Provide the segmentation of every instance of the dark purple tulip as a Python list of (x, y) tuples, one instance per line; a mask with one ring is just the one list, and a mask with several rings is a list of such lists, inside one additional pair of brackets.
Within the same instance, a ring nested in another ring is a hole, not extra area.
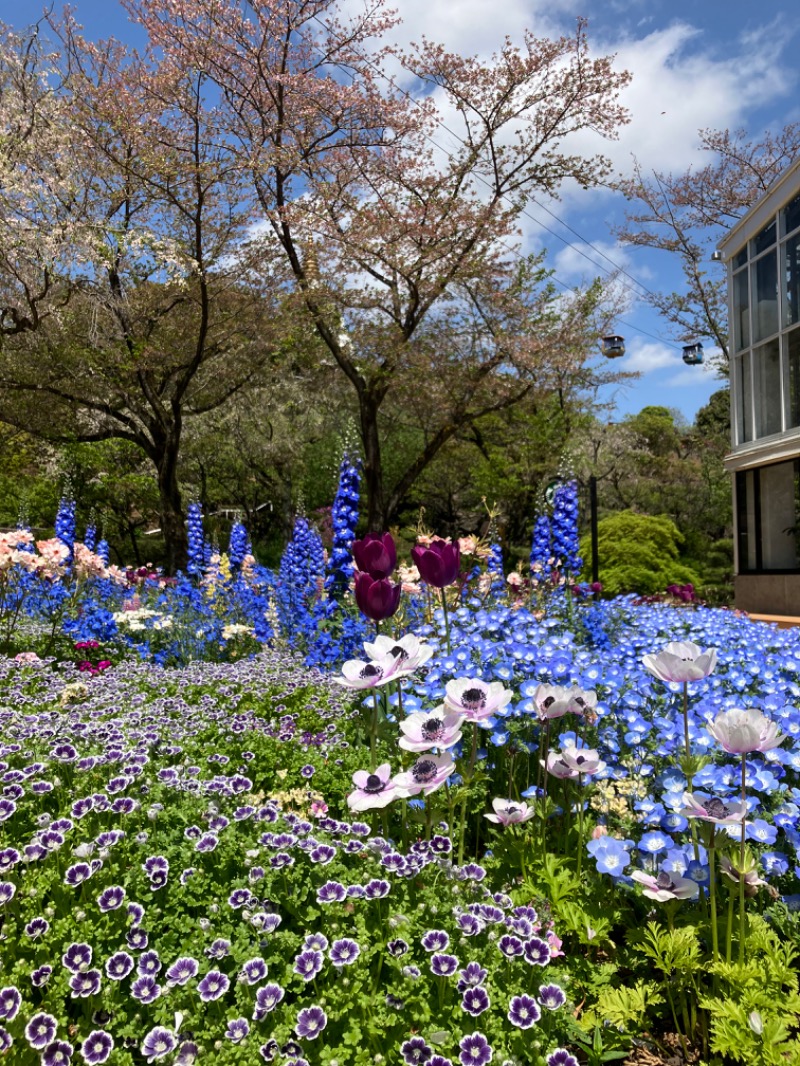
[(412, 557), (422, 579), (430, 586), (441, 589), (454, 583), (458, 577), (460, 569), (460, 551), (458, 545), (445, 542), (444, 540), (436, 539), (429, 546), (417, 545), (411, 551)]
[(355, 573), (355, 598), (361, 613), (374, 622), (378, 622), (394, 615), (398, 608), (401, 594), (401, 585), (384, 579), (375, 579), (366, 573)]
[(397, 564), (396, 548), (391, 534), (387, 532), (383, 534), (369, 533), (363, 539), (353, 541), (351, 548), (358, 570), (376, 579), (384, 579), (389, 577), (395, 569)]

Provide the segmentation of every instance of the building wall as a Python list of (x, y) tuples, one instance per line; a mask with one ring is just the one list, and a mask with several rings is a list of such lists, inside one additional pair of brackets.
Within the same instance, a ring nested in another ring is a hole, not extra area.
[(796, 618), (800, 617), (800, 574), (780, 574), (744, 575), (740, 574), (735, 577), (735, 605), (737, 609), (756, 614), (763, 614)]

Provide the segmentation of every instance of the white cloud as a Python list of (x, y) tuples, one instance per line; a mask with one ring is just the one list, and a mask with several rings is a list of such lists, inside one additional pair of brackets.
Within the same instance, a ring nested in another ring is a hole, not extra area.
[(627, 371), (633, 371), (643, 374), (649, 374), (659, 370), (680, 365), (680, 353), (674, 348), (660, 342), (643, 342), (635, 338), (626, 338), (626, 354), (620, 362), (620, 369)]

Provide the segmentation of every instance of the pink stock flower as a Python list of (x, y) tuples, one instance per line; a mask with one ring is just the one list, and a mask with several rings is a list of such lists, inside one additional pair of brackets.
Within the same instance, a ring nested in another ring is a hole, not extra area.
[(485, 813), (484, 817), (491, 822), (505, 826), (524, 823), (531, 819), (535, 812), (533, 807), (529, 807), (525, 802), (496, 798), (492, 800), (493, 813)]
[(778, 726), (757, 709), (733, 709), (721, 712), (706, 728), (708, 732), (727, 753), (740, 755), (757, 751), (763, 753), (779, 746), (787, 737), (779, 735)]
[(555, 958), (560, 956), (564, 956), (565, 954), (561, 949), (563, 941), (552, 931), (546, 932), (546, 939), (549, 945), (551, 958)]
[(399, 741), (399, 746), (405, 750), (415, 752), (424, 752), (433, 748), (448, 749), (457, 743), (462, 737), (461, 727), (463, 716), (455, 712), (448, 713), (443, 706), (429, 712), (416, 712), (411, 714), (404, 720), (400, 722), (400, 728), (404, 735)]
[(715, 825), (728, 825), (741, 824), (747, 813), (747, 806), (739, 802), (732, 802), (727, 803), (716, 797), (710, 797), (702, 793), (692, 793), (686, 792), (683, 796), (684, 807), (680, 809), (679, 813), (688, 818), (694, 818), (705, 821)]
[(643, 885), (643, 895), (660, 902), (664, 902), (675, 899), (696, 899), (699, 892), (699, 886), (695, 881), (685, 878), (674, 876), (669, 873), (662, 871), (656, 877), (637, 870), (631, 874), (632, 879)]
[(397, 775), (394, 780), (398, 795), (403, 798), (413, 797), (421, 793), (426, 796), (439, 789), (456, 769), (450, 753), (436, 756), (424, 755), (408, 770)]
[(548, 754), (545, 766), (547, 771), (558, 779), (572, 779), (582, 776), (590, 776), (598, 773), (605, 769), (606, 763), (600, 759), (598, 752), (592, 749), (584, 748), (578, 748), (573, 745), (568, 745), (559, 752), (552, 752)]
[(357, 788), (347, 796), (348, 807), (355, 812), (360, 812), (372, 809), (384, 808), (399, 795), (396, 785), (396, 781), (392, 780), (390, 764), (386, 763), (380, 766), (372, 773), (363, 770), (355, 772), (352, 776), (353, 783)]
[(716, 649), (708, 649), (704, 652), (699, 646), (691, 642), (670, 642), (657, 654), (644, 655), (642, 662), (646, 669), (655, 677), (665, 682), (675, 682), (679, 683), (699, 680), (711, 674), (715, 668), (717, 659)]
[(445, 705), (448, 709), (461, 713), (467, 720), (476, 722), (490, 717), (503, 708), (511, 701), (513, 693), (504, 687), (501, 682), (485, 682), (480, 679), (459, 678), (449, 681), (446, 686)]
[(349, 660), (342, 665), (342, 676), (334, 679), (335, 683), (354, 690), (358, 690), (379, 687), (394, 679), (397, 672), (400, 660), (388, 656), (380, 660), (367, 662), (356, 660)]

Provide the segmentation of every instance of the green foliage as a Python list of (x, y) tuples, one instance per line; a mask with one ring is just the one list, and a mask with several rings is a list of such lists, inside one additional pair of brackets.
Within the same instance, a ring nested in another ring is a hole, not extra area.
[(596, 1004), (588, 1016), (597, 1020), (606, 1020), (618, 1029), (628, 1032), (641, 1032), (646, 1026), (649, 1014), (651, 1018), (653, 1009), (664, 1004), (664, 996), (659, 992), (656, 983), (639, 980), (631, 988), (623, 985), (610, 985), (600, 990)]
[[(665, 516), (641, 515), (628, 510), (603, 519), (598, 523), (599, 575), (605, 594), (611, 596), (627, 593), (651, 594), (664, 591), (669, 584), (697, 584), (698, 578), (695, 572), (680, 561), (680, 553), (683, 537), (673, 521)], [(588, 536), (581, 539), (581, 552), (584, 558), (591, 558), (591, 546)]]

